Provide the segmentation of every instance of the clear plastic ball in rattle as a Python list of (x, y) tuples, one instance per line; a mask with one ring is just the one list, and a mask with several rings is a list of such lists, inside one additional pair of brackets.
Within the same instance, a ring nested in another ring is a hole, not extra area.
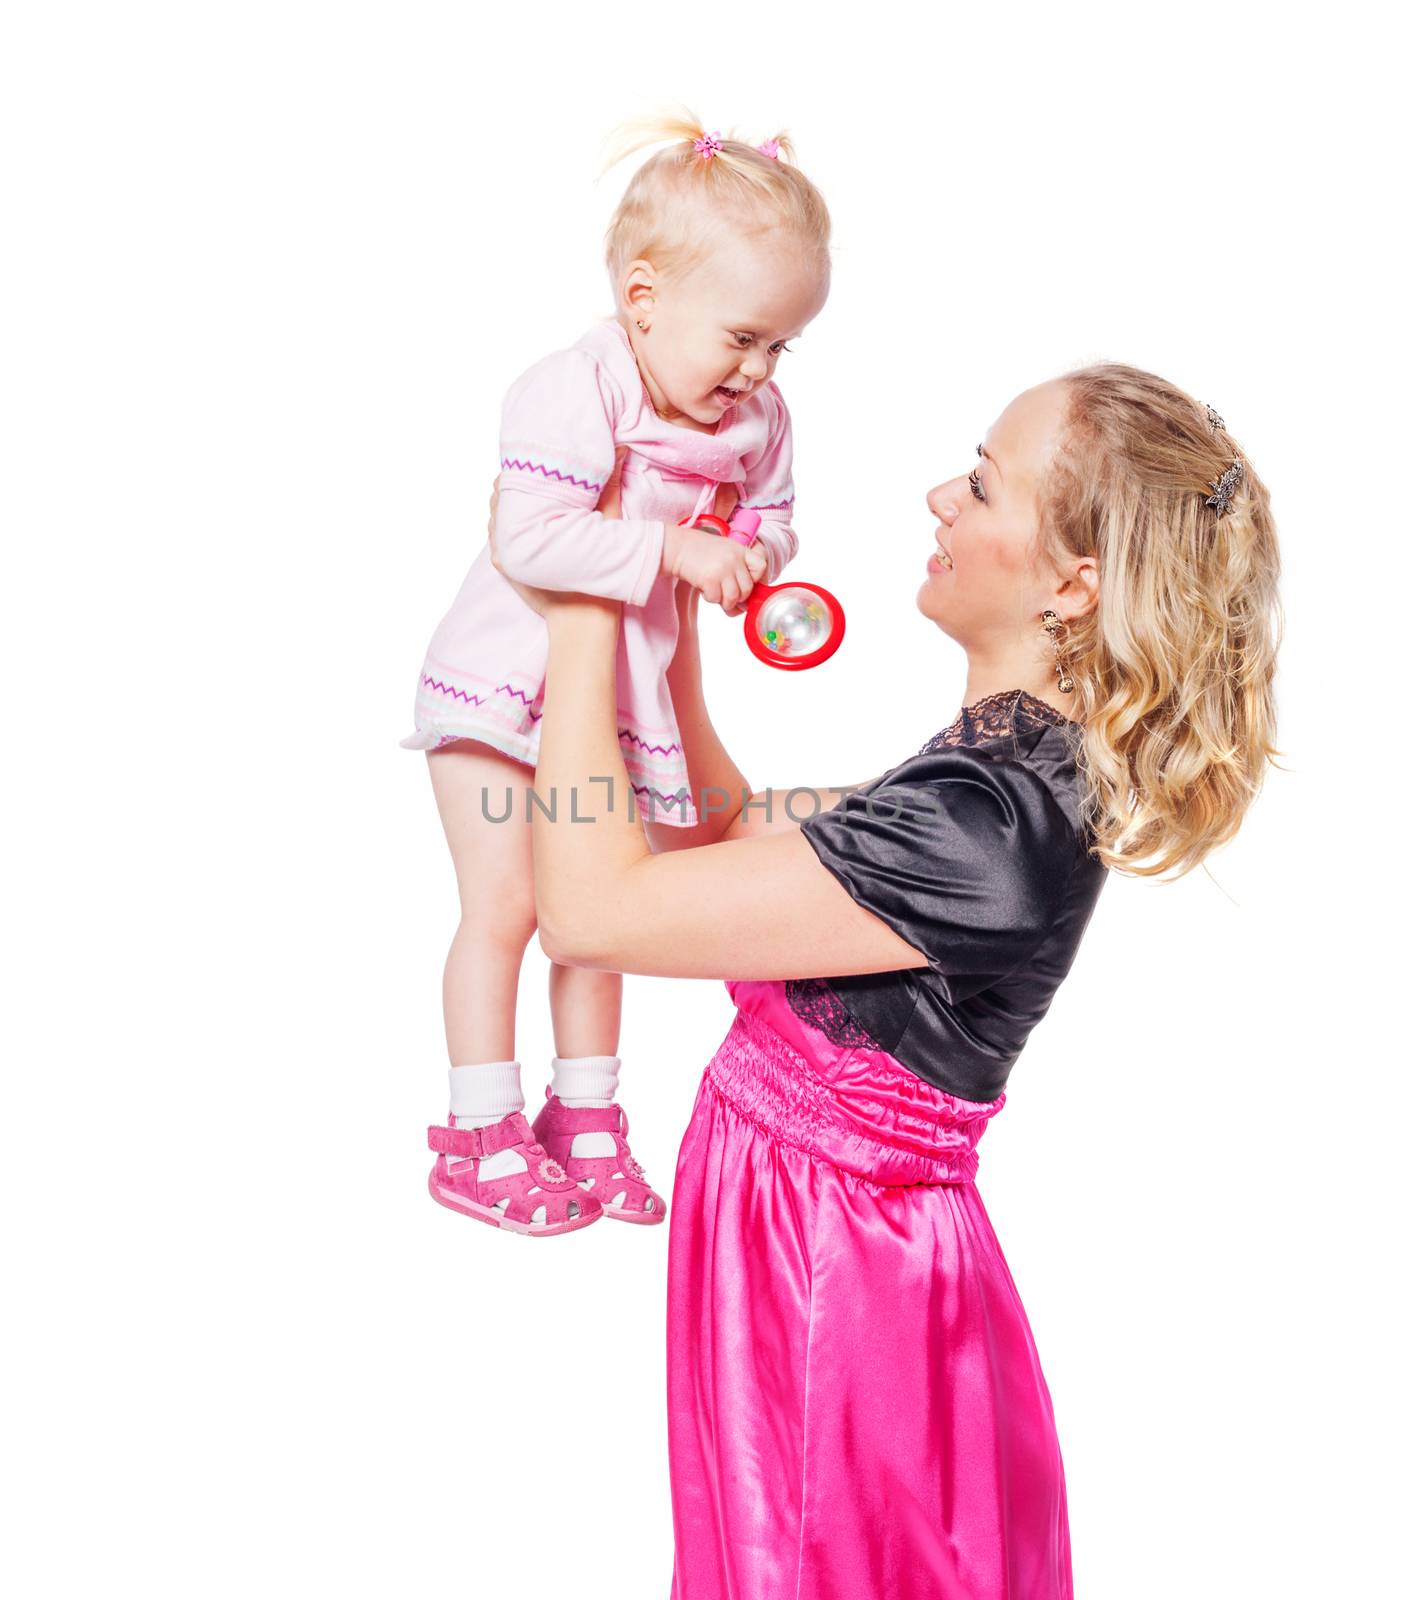
[[(800, 582), (777, 585), (757, 583), (750, 592), (744, 620), (745, 640), (753, 655), (771, 667), (796, 672), (822, 664), (838, 650), (845, 633), (845, 614), (840, 602), (829, 590), (815, 584)], [(710, 513), (682, 519), (682, 525), (701, 527), (749, 546), (754, 542), (762, 518), (752, 508), (738, 507), (729, 523)]]
[(755, 630), (764, 647), (779, 655), (799, 657), (813, 653), (824, 646), (831, 634), (833, 620), (827, 607), (812, 590), (796, 586), (781, 586), (776, 589), (758, 610), (755, 617)]

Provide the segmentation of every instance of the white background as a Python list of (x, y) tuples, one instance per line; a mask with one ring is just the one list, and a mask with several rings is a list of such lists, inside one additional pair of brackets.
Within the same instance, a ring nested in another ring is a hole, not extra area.
[[(471, 1224), (429, 1203), (423, 1128), (446, 1111), (438, 978), (456, 901), (422, 757), (400, 750), (424, 643), (483, 539), (500, 400), (512, 377), (611, 309), (598, 241), (630, 166), (596, 183), (600, 139), (620, 120), (672, 99), (758, 140), (787, 127), (836, 221), (834, 294), (779, 375), (796, 419), (799, 573), (835, 588), (851, 610), (847, 650), (812, 675), (770, 674), (747, 657), (738, 627), (705, 615), (710, 701), (753, 785), (855, 782), (905, 758), (958, 709), (964, 658), (913, 609), (933, 524), (922, 503), (1017, 390), (1093, 357), (1150, 366), (1217, 406), (1272, 489), (1281, 527), (1288, 629), (1279, 684), (1282, 758), (1235, 843), (1174, 885), (1111, 878), (1074, 970), (1020, 1061), (981, 1150), (980, 1186), (1029, 1312), (1058, 1414), (1080, 1597), (1390, 1594), (1407, 1575), (1409, 1330), (1394, 1294), (1407, 1260), (1410, 571), (1408, 271), (1390, 210), (1407, 205), (1396, 44), (1369, 7), (908, 7), (342, 4), (77, 6), (13, 8), (0, 43), (7, 747), (4, 1435), (9, 1592), (377, 1596), (456, 1592), (661, 1598), (672, 1565), (663, 1388), (665, 1227), (528, 1241)], [(701, 1072), (732, 1017), (720, 984), (629, 978), (621, 1056), (636, 1153), (665, 1188)], [(539, 948), (523, 973), (518, 1047), (533, 1111), (551, 1050)]]

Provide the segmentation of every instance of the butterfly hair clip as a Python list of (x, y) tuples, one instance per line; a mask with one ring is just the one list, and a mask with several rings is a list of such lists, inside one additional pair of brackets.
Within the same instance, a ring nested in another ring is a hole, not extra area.
[(1216, 508), (1216, 517), (1222, 517), (1229, 511), (1233, 497), (1243, 476), (1243, 465), (1240, 459), (1235, 458), (1231, 466), (1217, 479), (1213, 481), (1209, 485), (1215, 492), (1205, 500), (1205, 504)]

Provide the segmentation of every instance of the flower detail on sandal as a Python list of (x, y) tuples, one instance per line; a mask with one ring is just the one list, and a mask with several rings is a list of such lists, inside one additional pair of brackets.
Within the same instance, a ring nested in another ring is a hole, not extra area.
[[(617, 1102), (605, 1107), (569, 1107), (547, 1087), (547, 1098), (533, 1125), (534, 1138), (552, 1154), (572, 1180), (599, 1199), (604, 1216), (639, 1224), (657, 1224), (667, 1219), (666, 1201), (649, 1184), (643, 1167), (633, 1155), (627, 1143), (628, 1117)], [(612, 1143), (612, 1153), (575, 1156), (572, 1149), (577, 1136), (591, 1133), (608, 1135)]]
[(540, 1160), (536, 1167), (537, 1174), (543, 1182), (550, 1184), (559, 1184), (567, 1181), (568, 1175), (557, 1161), (547, 1155)]
[[(523, 1115), (516, 1111), (490, 1126), (460, 1129), (450, 1117), (448, 1125), (428, 1128), (428, 1145), (438, 1155), (427, 1183), (433, 1199), (447, 1208), (508, 1231), (529, 1235), (554, 1235), (579, 1229), (598, 1221), (605, 1210), (597, 1196), (589, 1195), (540, 1144)], [(502, 1150), (518, 1150), (524, 1163), (519, 1169), (483, 1179), (480, 1174), (484, 1159)]]

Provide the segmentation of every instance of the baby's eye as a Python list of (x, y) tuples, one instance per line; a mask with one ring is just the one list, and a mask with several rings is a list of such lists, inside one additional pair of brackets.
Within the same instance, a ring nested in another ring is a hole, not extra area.
[[(738, 348), (743, 349), (748, 348), (755, 340), (756, 336), (749, 333), (734, 333), (733, 336)], [(773, 354), (786, 353), (791, 353), (791, 347), (784, 341), (778, 341), (777, 343), (769, 347)]]
[(985, 496), (981, 486), (979, 469), (974, 469), (968, 476), (968, 481), (974, 496), (979, 500), (985, 502)]

